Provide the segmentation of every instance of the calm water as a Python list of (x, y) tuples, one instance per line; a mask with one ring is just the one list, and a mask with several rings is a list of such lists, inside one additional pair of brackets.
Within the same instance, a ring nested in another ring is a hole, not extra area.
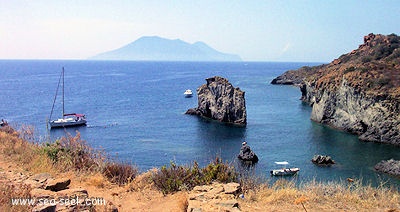
[[(61, 68), (65, 66), (66, 102), (66, 112), (85, 113), (88, 119), (88, 126), (79, 128), (83, 139), (96, 148), (102, 148), (113, 157), (136, 164), (142, 170), (165, 165), (172, 161), (181, 164), (187, 164), (196, 160), (203, 166), (218, 155), (227, 161), (235, 163), (242, 141), (246, 140), (260, 159), (255, 169), (258, 174), (270, 178), (268, 171), (275, 167), (273, 162), (287, 160), (293, 165), (301, 169), (298, 179), (305, 180), (337, 181), (348, 177), (361, 178), (366, 182), (374, 184), (388, 180), (392, 184), (398, 186), (399, 180), (375, 173), (372, 168), (378, 162), (391, 158), (400, 159), (400, 148), (387, 145), (360, 142), (355, 136), (328, 128), (310, 121), (311, 108), (299, 100), (301, 94), (297, 87), (271, 85), (270, 81), (285, 71), (307, 65), (316, 65), (309, 63), (219, 63), (167, 62), (73, 61), (0, 61), (0, 116), (16, 126), (23, 124), (34, 125), (38, 139), (44, 141), (48, 134), (53, 139), (64, 135), (64, 129), (46, 131), (46, 120), (49, 116)], [(239, 87), (246, 92), (248, 124), (245, 128), (230, 126), (183, 114), (187, 109), (197, 106), (197, 96), (190, 98), (184, 98), (183, 93), (186, 89), (195, 89), (205, 82), (204, 78), (217, 75), (228, 78), (233, 85)], [(331, 155), (337, 164), (329, 168), (314, 166), (309, 160), (316, 154)], [(56, 116), (61, 113), (61, 103), (56, 104)], [(73, 135), (76, 129), (67, 129)]]

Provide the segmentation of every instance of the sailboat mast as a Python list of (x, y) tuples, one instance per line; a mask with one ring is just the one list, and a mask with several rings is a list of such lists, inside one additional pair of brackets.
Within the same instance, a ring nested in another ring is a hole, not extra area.
[(62, 77), (63, 79), (63, 71), (62, 71), (59, 78), (57, 87), (53, 102), (53, 103), (50, 116), (50, 120), (52, 120), (52, 116), (54, 109), (55, 104), (56, 102), (59, 89), (59, 88), (61, 81)]
[(65, 113), (64, 104), (64, 66), (62, 69), (62, 81), (63, 79), (62, 88), (62, 116), (63, 118)]

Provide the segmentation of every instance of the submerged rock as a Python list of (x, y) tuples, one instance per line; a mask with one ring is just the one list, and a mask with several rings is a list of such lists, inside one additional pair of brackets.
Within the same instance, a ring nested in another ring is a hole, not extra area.
[(400, 160), (397, 160), (391, 159), (386, 161), (384, 160), (380, 162), (374, 166), (375, 170), (376, 170), (380, 172), (386, 173), (397, 177), (400, 177)]
[(242, 125), (246, 125), (247, 119), (246, 112), (245, 97), (245, 92), (235, 87), (226, 79), (218, 76), (214, 76), (206, 79), (207, 83), (202, 85), (197, 89), (198, 103), (198, 107), (190, 109), (185, 114), (196, 115), (209, 118), (223, 122), (237, 124)]
[(332, 160), (330, 156), (319, 155), (315, 155), (312, 159), (311, 161), (315, 164), (320, 165), (330, 165), (335, 164), (334, 160)]

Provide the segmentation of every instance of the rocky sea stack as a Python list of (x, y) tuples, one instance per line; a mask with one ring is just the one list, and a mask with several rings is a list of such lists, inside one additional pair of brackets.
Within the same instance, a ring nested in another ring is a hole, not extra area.
[(227, 79), (217, 76), (206, 79), (207, 83), (202, 85), (197, 89), (198, 103), (198, 107), (190, 109), (185, 113), (187, 114), (196, 115), (213, 119), (221, 122), (230, 123), (241, 125), (246, 125), (247, 120), (246, 111), (245, 96), (245, 92), (241, 90), (237, 87), (236, 89)]
[(341, 56), (328, 64), (312, 67), (303, 67), (295, 71), (289, 71), (278, 77), (271, 82), (273, 84), (290, 84), (299, 86), (302, 94), (301, 99), (312, 106), (312, 110), (311, 119), (317, 122), (329, 125), (358, 135), (361, 140), (400, 145), (400, 47), (400, 37), (394, 34), (389, 35), (373, 34), (372, 33), (364, 37), (364, 43), (359, 46), (359, 48)]

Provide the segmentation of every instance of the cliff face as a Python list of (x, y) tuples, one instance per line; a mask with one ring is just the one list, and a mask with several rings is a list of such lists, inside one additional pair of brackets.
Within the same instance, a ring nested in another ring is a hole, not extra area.
[(277, 84), (292, 84), (300, 86), (303, 101), (308, 102), (312, 107), (311, 119), (317, 122), (329, 125), (358, 135), (361, 140), (388, 143), (396, 145), (400, 145), (400, 44), (400, 38), (394, 34), (387, 36), (370, 34), (364, 37), (364, 44), (360, 45), (358, 49), (343, 55), (329, 64), (313, 67), (304, 67), (296, 71), (289, 71), (276, 78), (272, 83)]
[(245, 92), (240, 90), (240, 88), (235, 88), (227, 79), (217, 76), (216, 76), (206, 79), (207, 83), (201, 86), (197, 89), (198, 103), (198, 108), (189, 109), (186, 113), (188, 114), (197, 115), (217, 120), (223, 122), (245, 125), (247, 121), (245, 99)]

